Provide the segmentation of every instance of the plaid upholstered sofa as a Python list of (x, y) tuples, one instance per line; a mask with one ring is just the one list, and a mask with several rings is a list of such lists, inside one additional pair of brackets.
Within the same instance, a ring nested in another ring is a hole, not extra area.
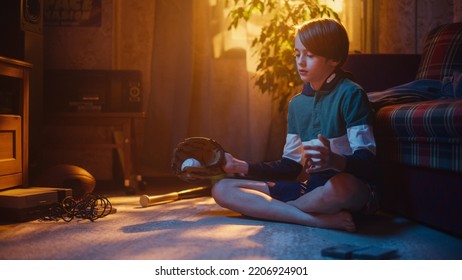
[(374, 128), (377, 144), (377, 154), (381, 165), (379, 187), (380, 202), (383, 210), (404, 216), (435, 228), (462, 237), (462, 22), (442, 25), (429, 32), (424, 39), (424, 48), (421, 55), (411, 54), (351, 54), (345, 66), (346, 70), (353, 73), (358, 83), (362, 85), (376, 110), (376, 123)]

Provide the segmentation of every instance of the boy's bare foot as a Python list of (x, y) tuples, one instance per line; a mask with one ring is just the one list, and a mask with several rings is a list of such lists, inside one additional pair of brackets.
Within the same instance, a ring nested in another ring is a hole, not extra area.
[(356, 231), (356, 226), (353, 220), (352, 214), (347, 211), (343, 210), (339, 212), (334, 214), (313, 214), (318, 220), (320, 229), (321, 228), (326, 228), (344, 230), (349, 232), (353, 232)]
[[(307, 213), (313, 216), (319, 221), (317, 227), (323, 228), (338, 229), (347, 231), (352, 232), (356, 231), (356, 227), (352, 217), (351, 213), (345, 210), (339, 212), (334, 214), (319, 214)], [(292, 206), (297, 207), (292, 200), (285, 203)]]

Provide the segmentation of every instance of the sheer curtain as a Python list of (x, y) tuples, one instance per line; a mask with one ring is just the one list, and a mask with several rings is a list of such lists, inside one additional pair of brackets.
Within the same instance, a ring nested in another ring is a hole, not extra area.
[[(220, 142), (226, 150), (239, 158), (247, 160), (262, 160), (278, 156), (282, 151), (282, 145), (285, 139), (284, 127), (277, 124), (271, 133), (272, 105), (270, 97), (262, 94), (254, 87), (252, 79), (252, 53), (239, 45), (239, 41), (246, 44), (247, 36), (245, 28), (239, 34), (227, 31), (226, 14), (224, 10), (224, 0), (205, 1), (201, 0), (157, 0), (156, 5), (152, 62), (152, 92), (147, 104), (147, 115), (144, 144), (144, 163), (153, 171), (160, 174), (170, 174), (170, 160), (175, 145), (186, 137), (201, 136), (213, 138)], [(282, 131), (274, 136), (269, 135), (275, 131)]]

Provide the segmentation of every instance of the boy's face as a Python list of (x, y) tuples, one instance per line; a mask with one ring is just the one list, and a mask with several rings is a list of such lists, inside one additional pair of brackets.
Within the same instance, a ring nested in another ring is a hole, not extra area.
[(315, 55), (306, 49), (297, 35), (295, 42), (295, 53), (297, 68), (300, 76), (302, 80), (306, 83), (310, 83), (311, 87), (316, 90), (319, 90), (324, 83), (327, 78), (331, 75), (335, 68), (339, 63), (335, 61), (321, 56)]

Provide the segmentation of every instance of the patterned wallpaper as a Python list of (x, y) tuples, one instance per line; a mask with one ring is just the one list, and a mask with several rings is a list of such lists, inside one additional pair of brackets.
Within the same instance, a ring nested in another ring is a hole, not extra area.
[(379, 24), (378, 37), (379, 53), (421, 53), (422, 49), (422, 40), (426, 33), (440, 24), (462, 21), (462, 1), (458, 0), (378, 0), (379, 10), (379, 16), (378, 20)]
[(102, 5), (101, 26), (96, 27), (90, 26), (76, 27), (78, 26), (44, 26), (44, 64), (45, 69), (55, 68), (72, 69), (112, 69), (113, 45), (113, 0), (102, 0)]

